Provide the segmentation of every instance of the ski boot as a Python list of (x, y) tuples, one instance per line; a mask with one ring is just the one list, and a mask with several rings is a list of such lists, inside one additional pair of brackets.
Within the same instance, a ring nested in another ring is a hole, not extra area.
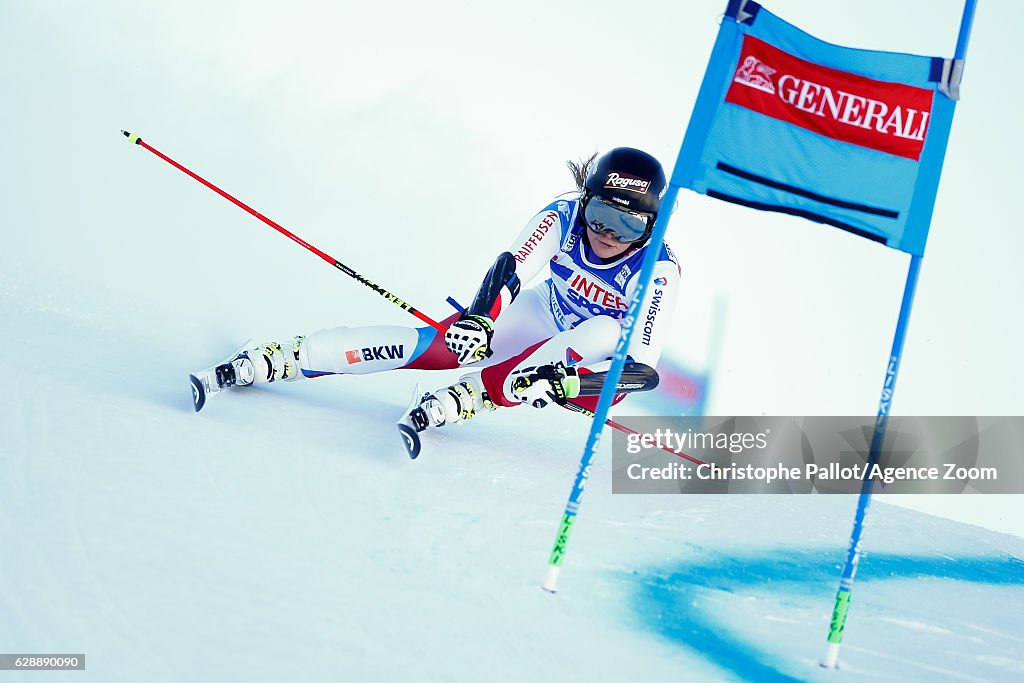
[(285, 351), (280, 343), (272, 342), (262, 345), (250, 340), (224, 362), (202, 371), (189, 375), (193, 393), (194, 408), (197, 413), (203, 408), (208, 398), (227, 388), (273, 382), (278, 380), (293, 381), (302, 377), (299, 361), (299, 352), (304, 337), (294, 337), (290, 350)]
[(471, 419), (480, 411), (492, 411), (497, 408), (483, 387), (479, 372), (463, 376), (456, 384), (421, 395), (418, 386), (414, 389), (413, 397), (409, 407), (397, 424), (408, 454), (411, 459), (416, 459), (421, 451), (421, 442), (419, 434), (429, 427), (436, 428), (449, 424), (456, 424)]

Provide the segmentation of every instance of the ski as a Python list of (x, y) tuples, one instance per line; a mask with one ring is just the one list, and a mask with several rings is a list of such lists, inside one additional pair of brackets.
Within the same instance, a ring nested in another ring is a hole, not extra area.
[[(616, 389), (617, 393), (631, 393), (643, 391), (650, 391), (656, 388), (659, 382), (659, 376), (655, 369), (642, 363), (628, 362), (624, 367)], [(603, 387), (608, 371), (580, 374), (580, 396), (599, 396)]]
[(407, 453), (411, 459), (415, 459), (420, 455), (421, 449), (420, 433), (428, 427), (428, 419), (425, 411), (420, 405), (421, 399), (420, 386), (416, 385), (409, 405), (402, 417), (397, 423), (397, 427), (402, 438)]
[(189, 374), (195, 413), (201, 411), (208, 399), (224, 389), (237, 385), (240, 373), (246, 381), (241, 384), (251, 384), (253, 371), (251, 362), (244, 355), (244, 351), (259, 348), (255, 340), (249, 340), (233, 354), (219, 364), (206, 369)]

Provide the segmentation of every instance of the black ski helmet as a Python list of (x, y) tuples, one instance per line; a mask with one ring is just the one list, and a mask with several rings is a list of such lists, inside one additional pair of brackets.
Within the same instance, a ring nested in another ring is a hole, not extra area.
[(597, 196), (609, 203), (630, 212), (650, 214), (647, 231), (641, 241), (649, 235), (660, 207), (661, 200), (667, 188), (667, 179), (660, 162), (650, 154), (634, 148), (618, 147), (601, 156), (586, 178), (582, 199), (584, 208), (592, 197)]
[(640, 150), (626, 147), (618, 147), (601, 156), (586, 179), (585, 186), (585, 194), (599, 196), (630, 211), (657, 214), (662, 197), (667, 187), (667, 181), (663, 168), (656, 158)]

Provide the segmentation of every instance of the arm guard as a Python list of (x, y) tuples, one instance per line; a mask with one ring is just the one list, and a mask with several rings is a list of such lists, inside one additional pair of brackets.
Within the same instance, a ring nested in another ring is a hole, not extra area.
[(465, 313), (466, 315), (485, 316), (492, 320), (496, 319), (502, 309), (513, 301), (519, 295), (521, 284), (516, 272), (516, 262), (512, 254), (508, 252), (502, 252), (498, 257), (486, 275), (472, 303)]

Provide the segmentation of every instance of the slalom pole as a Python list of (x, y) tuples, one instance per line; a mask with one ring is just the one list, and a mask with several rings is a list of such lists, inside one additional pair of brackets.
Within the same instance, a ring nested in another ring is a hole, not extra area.
[(837, 668), (839, 650), (852, 595), (852, 589), (861, 551), (861, 538), (874, 487), (874, 480), (869, 473), (879, 460), (900, 363), (906, 330), (908, 325), (922, 258), (913, 254), (908, 273), (899, 318), (884, 382), (868, 457), (843, 570), (833, 609), (825, 654), (820, 665), (826, 668)]
[(640, 312), (639, 308), (652, 278), (657, 258), (662, 245), (672, 209), (675, 205), (679, 187), (671, 182), (661, 203), (670, 209), (658, 214), (642, 265), (637, 288), (625, 317), (619, 340), (614, 352), (611, 365), (596, 407), (592, 424), (575, 479), (558, 528), (555, 541), (548, 562), (548, 572), (542, 585), (543, 589), (551, 593), (557, 592), (557, 582), (591, 468), (617, 387), (626, 361), (626, 352)]
[[(862, 532), (872, 496), (874, 481), (867, 475), (873, 465), (878, 462), (885, 433), (915, 292), (923, 257), (915, 254), (911, 257), (896, 330), (882, 391), (867, 463), (842, 574), (833, 609), (825, 654), (821, 662), (821, 667), (838, 669), (838, 656), (849, 608), (854, 580), (860, 556)], [(961, 68), (965, 59), (977, 0), (965, 0), (963, 13), (954, 56)]]
[(143, 141), (139, 135), (122, 130), (123, 135), (132, 143), (141, 146), (260, 220), (264, 223), (318, 256), (342, 272), (370, 288), (391, 302), (443, 333), (447, 330), (439, 323), (396, 296), (321, 250), (310, 244), (274, 221), (268, 218), (200, 176)]

